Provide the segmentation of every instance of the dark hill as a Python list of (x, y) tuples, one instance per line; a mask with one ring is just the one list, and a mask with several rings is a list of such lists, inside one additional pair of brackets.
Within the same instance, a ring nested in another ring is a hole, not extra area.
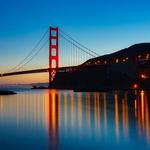
[(51, 85), (52, 88), (59, 88), (66, 89), (64, 88), (72, 89), (89, 90), (93, 91), (106, 89), (131, 89), (135, 83), (139, 84), (141, 88), (145, 88), (145, 87), (150, 89), (150, 43), (143, 43), (141, 44), (137, 44), (113, 53), (111, 54), (105, 55), (91, 59), (82, 64), (77, 67), (76, 67), (75, 71), (61, 72), (57, 73)]

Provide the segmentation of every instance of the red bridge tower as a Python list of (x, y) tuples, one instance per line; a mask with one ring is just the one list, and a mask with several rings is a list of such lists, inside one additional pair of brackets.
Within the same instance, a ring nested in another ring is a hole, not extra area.
[(57, 28), (50, 27), (50, 35), (49, 39), (50, 37), (49, 41), (50, 39), (49, 46), (49, 82), (50, 84), (53, 80), (56, 73), (57, 68), (59, 67), (59, 57), (58, 50), (59, 52), (58, 43), (58, 27), (55, 27)]

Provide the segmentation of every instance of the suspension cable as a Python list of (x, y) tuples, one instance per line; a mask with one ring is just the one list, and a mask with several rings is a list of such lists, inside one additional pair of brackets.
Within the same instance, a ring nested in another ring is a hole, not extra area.
[(20, 66), (20, 67), (16, 69), (16, 71), (20, 70), (22, 68), (34, 59), (44, 47), (45, 47), (49, 40), (46, 40), (44, 43), (36, 53), (24, 64)]
[(8, 73), (14, 71), (12, 70), (17, 70), (15, 69), (19, 70), (17, 69), (18, 67), (21, 68), (19, 67), (20, 65), (23, 66), (22, 64), (27, 60), (25, 59), (27, 59), (34, 53), (36, 49), (40, 44), (47, 34), (48, 33), (48, 29), (47, 28), (46, 32), (44, 32), (43, 36), (41, 38), (34, 47), (23, 60), (19, 62), (16, 66), (9, 70)]
[[(18, 71), (19, 70), (25, 66), (35, 58), (35, 56), (37, 56), (41, 50), (45, 47), (49, 40), (49, 39), (45, 41), (43, 45), (38, 49), (37, 49), (40, 45), (41, 43), (44, 39), (48, 32), (48, 28), (41, 38), (34, 47), (23, 60), (19, 62), (16, 66), (9, 70), (7, 73), (14, 71)], [(75, 40), (70, 36), (64, 32), (60, 29), (59, 28), (60, 33), (59, 34), (64, 40), (68, 42), (72, 45), (71, 48), (72, 50), (72, 46), (76, 47), (77, 49), (77, 61), (79, 61), (78, 58), (79, 60), (78, 56), (79, 58), (79, 49), (82, 52), (84, 52), (84, 55), (85, 53), (87, 58), (87, 55), (94, 57), (96, 57), (100, 55), (98, 54), (81, 44)]]
[(99, 56), (99, 54), (90, 49), (86, 47), (82, 44), (77, 41), (70, 36), (60, 29), (59, 28), (60, 33), (64, 34), (66, 36), (80, 46), (92, 53), (97, 56)]
[(75, 47), (88, 54), (93, 57), (95, 57), (95, 55), (94, 55), (89, 52), (78, 46), (68, 39), (61, 34), (59, 35), (71, 44), (75, 46)]

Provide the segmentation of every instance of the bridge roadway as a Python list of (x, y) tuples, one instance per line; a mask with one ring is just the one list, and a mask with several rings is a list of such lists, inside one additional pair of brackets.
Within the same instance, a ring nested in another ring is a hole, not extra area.
[[(40, 73), (48, 72), (51, 70), (49, 68), (43, 68), (45, 69), (40, 69), (30, 70), (22, 71), (12, 72), (8, 73), (0, 74), (0, 77), (12, 76), (17, 75), (27, 74)], [(70, 67), (65, 67), (53, 68), (52, 70), (56, 70), (58, 72), (69, 72), (76, 71), (77, 68), (79, 68), (79, 66), (68, 66)]]
[[(74, 66), (61, 67), (57, 68), (51, 68), (52, 70), (56, 70), (56, 72), (70, 72), (83, 71), (91, 69), (94, 70), (99, 70), (104, 68), (108, 65), (104, 64), (106, 65), (100, 64), (97, 65), (93, 64), (88, 65), (84, 64), (80, 64), (82, 65)], [(51, 70), (48, 68), (43, 68), (45, 69), (40, 69), (28, 70), (22, 71), (12, 72), (0, 74), (0, 77), (12, 76), (17, 75), (29, 74), (40, 73), (48, 72)]]

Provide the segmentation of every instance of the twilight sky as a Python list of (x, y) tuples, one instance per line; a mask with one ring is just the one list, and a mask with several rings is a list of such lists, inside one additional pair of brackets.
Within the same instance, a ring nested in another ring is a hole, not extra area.
[[(145, 42), (150, 42), (150, 1), (148, 0), (0, 0), (0, 68), (0, 72), (4, 72), (10, 69), (23, 59), (31, 50), (35, 45), (42, 35), (50, 25), (59, 27), (78, 41), (101, 55), (108, 53), (110, 53), (129, 46), (136, 43)], [(22, 76), (10, 77), (0, 79), (0, 84), (7, 83), (13, 83), (44, 82), (48, 81), (47, 74), (38, 74), (36, 75), (26, 75)], [(43, 50), (46, 52), (41, 52), (40, 56), (31, 64), (29, 64), (28, 68), (39, 68), (48, 65), (48, 46)]]

